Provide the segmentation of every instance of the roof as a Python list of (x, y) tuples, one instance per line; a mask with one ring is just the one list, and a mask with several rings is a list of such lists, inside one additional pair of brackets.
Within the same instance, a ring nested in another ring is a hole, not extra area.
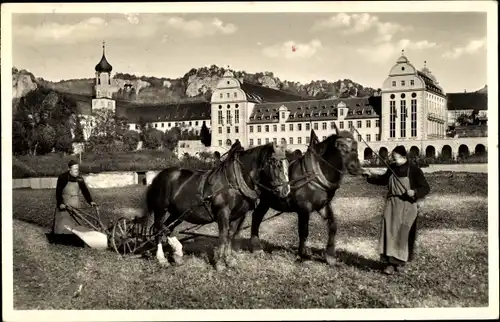
[(419, 76), (423, 79), (427, 90), (436, 94), (440, 95), (444, 97), (445, 93), (444, 95), (443, 91), (440, 86), (439, 86), (425, 73), (421, 71), (417, 71), (418, 75)]
[(285, 102), (264, 103), (256, 105), (249, 119), (249, 123), (260, 123), (279, 122), (279, 108), (284, 105), (290, 113), (287, 122), (296, 122), (328, 120), (336, 120), (338, 117), (338, 111), (337, 107), (340, 103), (344, 103), (346, 108), (348, 108), (348, 112), (345, 116), (345, 120), (360, 119), (375, 119), (380, 118), (375, 108), (370, 103), (372, 98), (366, 97), (358, 97), (354, 98), (344, 98), (320, 100), (313, 100)]
[(117, 106), (117, 115), (120, 117), (125, 117), (130, 123), (139, 123), (141, 118), (146, 122), (175, 121), (200, 120), (210, 119), (211, 115), (211, 104), (208, 102), (189, 102), (191, 103), (168, 104), (143, 105), (127, 106)]
[(105, 72), (109, 73), (112, 71), (112, 67), (107, 60), (105, 56), (105, 47), (103, 44), (103, 52), (102, 57), (100, 61), (95, 67), (95, 71), (98, 72)]
[(447, 93), (447, 109), (450, 110), (485, 110), (488, 108), (487, 95), (483, 93), (473, 92), (468, 93)]
[(248, 101), (256, 103), (271, 102), (295, 101), (300, 100), (308, 100), (313, 98), (309, 97), (305, 97), (288, 92), (271, 88), (270, 88), (255, 84), (246, 82), (242, 82), (240, 85), (242, 90), (246, 93)]

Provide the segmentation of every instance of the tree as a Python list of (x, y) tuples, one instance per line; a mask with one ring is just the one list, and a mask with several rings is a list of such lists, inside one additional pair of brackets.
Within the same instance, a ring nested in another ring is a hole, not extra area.
[(72, 144), (73, 142), (70, 128), (61, 124), (54, 126), (54, 129), (56, 134), (56, 138), (54, 146), (56, 151), (59, 151), (67, 153), (72, 153), (73, 151), (73, 146)]
[(163, 146), (173, 151), (176, 148), (181, 136), (181, 132), (180, 128), (176, 127), (174, 127), (169, 130), (167, 130), (163, 136)]
[(157, 149), (162, 146), (163, 136), (164, 136), (163, 132), (154, 128), (148, 128), (144, 134), (143, 139), (143, 147), (147, 149)]
[(80, 143), (85, 141), (83, 129), (81, 122), (82, 121), (79, 117), (75, 116), (75, 120), (74, 135), (73, 142)]
[(140, 135), (138, 132), (131, 130), (130, 130), (126, 132), (123, 137), (123, 143), (125, 144), (125, 148), (129, 151), (135, 151), (140, 140)]
[(47, 124), (41, 124), (36, 128), (35, 149), (36, 153), (45, 154), (51, 152), (55, 145), (56, 141), (56, 132), (53, 127)]
[(127, 130), (126, 122), (122, 119), (117, 117), (114, 111), (105, 109), (98, 109), (93, 111), (91, 118), (92, 126), (91, 126), (89, 138), (86, 144), (87, 149), (93, 152), (119, 150), (122, 148), (116, 146), (116, 142), (120, 142), (123, 138), (124, 134)]
[(203, 144), (207, 147), (211, 145), (211, 133), (210, 133), (205, 121), (204, 120), (200, 131), (200, 139)]

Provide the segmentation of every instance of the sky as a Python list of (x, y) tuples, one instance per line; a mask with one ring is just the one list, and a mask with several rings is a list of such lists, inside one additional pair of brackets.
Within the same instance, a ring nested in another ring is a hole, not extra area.
[(26, 69), (38, 77), (54, 81), (76, 78), (94, 78), (94, 68), (102, 56), (102, 41), (106, 42), (106, 56), (114, 72), (172, 78), (181, 77), (191, 69), (214, 64), (252, 73), (270, 71), (282, 80), (297, 81), (304, 83), (314, 80), (334, 81), (347, 78), (363, 85), (375, 88), (380, 87), (403, 50), (412, 64), (420, 70), (425, 62), (446, 92), (474, 91), (481, 88), (487, 83), (486, 40), (486, 13), (463, 12), (381, 13), (359, 12), (335, 12), (331, 13), (271, 13), (105, 14), (46, 13), (30, 14), (12, 14), (13, 65), (19, 69)]

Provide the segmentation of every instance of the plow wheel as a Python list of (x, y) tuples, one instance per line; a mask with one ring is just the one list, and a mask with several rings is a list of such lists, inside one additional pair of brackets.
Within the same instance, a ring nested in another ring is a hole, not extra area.
[(131, 220), (122, 216), (114, 225), (112, 231), (111, 239), (111, 243), (115, 251), (119, 254), (125, 256), (130, 255), (134, 255), (139, 247), (139, 242), (137, 234), (137, 225)]

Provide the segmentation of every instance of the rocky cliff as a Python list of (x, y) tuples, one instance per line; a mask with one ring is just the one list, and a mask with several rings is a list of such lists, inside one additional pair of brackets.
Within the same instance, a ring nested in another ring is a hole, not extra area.
[[(209, 67), (193, 68), (182, 77), (175, 79), (141, 76), (119, 73), (114, 74), (112, 82), (114, 98), (138, 103), (154, 103), (177, 102), (189, 100), (208, 100), (226, 69), (213, 65)], [(319, 98), (370, 96), (376, 91), (372, 88), (366, 88), (355, 82), (347, 79), (330, 82), (323, 80), (314, 81), (306, 84), (285, 80), (281, 80), (271, 72), (261, 72), (253, 74), (242, 71), (233, 71), (236, 77), (245, 82), (249, 82), (271, 88), (285, 91), (304, 96), (309, 96)], [(87, 95), (93, 95), (94, 78), (65, 80), (57, 82), (49, 82), (41, 78), (37, 79), (30, 73), (26, 71), (19, 71), (13, 68), (13, 88), (15, 93), (14, 98), (20, 98), (38, 86), (42, 86), (65, 92)]]

